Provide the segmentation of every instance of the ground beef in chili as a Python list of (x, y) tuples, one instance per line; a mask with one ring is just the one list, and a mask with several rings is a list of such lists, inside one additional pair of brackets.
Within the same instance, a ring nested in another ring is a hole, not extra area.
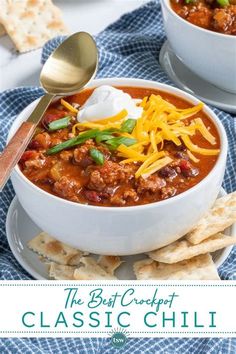
[[(141, 163), (134, 162), (125, 164), (121, 164), (121, 158), (116, 151), (112, 151), (102, 144), (97, 144), (95, 140), (90, 139), (84, 143), (52, 155), (47, 155), (47, 149), (68, 139), (73, 136), (70, 128), (66, 128), (52, 132), (48, 131), (48, 125), (52, 120), (59, 119), (66, 113), (62, 111), (60, 104), (55, 102), (47, 111), (36, 133), (20, 161), (20, 169), (26, 177), (37, 186), (50, 193), (73, 202), (95, 205), (108, 206), (131, 206), (152, 203), (172, 197), (187, 190), (201, 181), (210, 171), (217, 160), (217, 156), (207, 156), (201, 155), (199, 163), (195, 163), (189, 159), (184, 145), (176, 146), (173, 142), (166, 141), (163, 147), (173, 160), (169, 165), (164, 167), (146, 178), (140, 177), (135, 179), (135, 174)], [(141, 98), (155, 94), (161, 94), (162, 97), (180, 108), (189, 108), (191, 104), (175, 96), (152, 89), (121, 87), (134, 98)], [(196, 116), (201, 118), (216, 138), (216, 147), (219, 147), (219, 138), (216, 128), (206, 114), (201, 111)], [(93, 91), (86, 90), (66, 100), (82, 105)], [(90, 148), (95, 148), (103, 153), (105, 159), (103, 165), (97, 165), (90, 155)], [(192, 141), (203, 147), (210, 149), (211, 145), (200, 134), (196, 134)]]
[(223, 7), (215, 0), (194, 0), (187, 3), (186, 0), (171, 0), (171, 4), (174, 11), (180, 16), (191, 23), (197, 26), (220, 33), (232, 35), (236, 35), (236, 1), (234, 0), (229, 1), (229, 5)]

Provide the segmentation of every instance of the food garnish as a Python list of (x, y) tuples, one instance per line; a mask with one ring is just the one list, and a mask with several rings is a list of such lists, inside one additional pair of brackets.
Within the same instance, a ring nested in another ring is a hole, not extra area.
[(47, 153), (48, 155), (55, 154), (61, 151), (83, 143), (87, 140), (96, 137), (99, 131), (96, 129), (92, 129), (94, 130), (89, 130), (83, 133), (82, 133), (76, 137), (72, 138), (52, 147), (51, 149), (47, 150)]
[(115, 122), (119, 122), (123, 120), (123, 119), (127, 117), (128, 113), (126, 109), (121, 110), (118, 114), (117, 114), (113, 116), (102, 119), (97, 121), (98, 124), (107, 124)]
[(217, 3), (223, 7), (225, 6), (229, 6), (230, 4), (228, 0), (217, 0)]
[(60, 130), (58, 129), (63, 129), (69, 126), (71, 118), (70, 116), (66, 116), (66, 117), (56, 120), (53, 121), (49, 123), (48, 127), (49, 131)]
[(72, 113), (78, 113), (78, 110), (69, 103), (63, 99), (60, 100), (60, 101), (62, 105)]
[(217, 155), (220, 149), (207, 149), (199, 147), (191, 141), (190, 137), (199, 131), (203, 137), (213, 145), (215, 145), (215, 138), (209, 131), (203, 122), (201, 118), (197, 118), (190, 123), (186, 123), (185, 120), (200, 111), (203, 107), (203, 102), (191, 108), (183, 109), (179, 109), (158, 95), (151, 94), (150, 98), (145, 97), (140, 104), (143, 108), (143, 113), (141, 117), (136, 120), (132, 119), (123, 120), (128, 113), (124, 110), (115, 116), (94, 122), (77, 123), (73, 126), (72, 131), (75, 135), (79, 129), (88, 129), (85, 133), (81, 133), (76, 137), (55, 146), (47, 151), (47, 154), (54, 154), (65, 149), (78, 145), (91, 138), (95, 138), (96, 142), (106, 144), (110, 149), (118, 151), (118, 155), (125, 159), (120, 163), (134, 162), (142, 161), (143, 163), (135, 175), (136, 179), (141, 175), (146, 177), (172, 162), (172, 159), (168, 157), (168, 152), (161, 148), (164, 141), (172, 141), (175, 145), (180, 146), (183, 142), (188, 149), (191, 159), (196, 162), (198, 159), (191, 152), (203, 155)]
[(103, 130), (97, 134), (97, 136), (95, 138), (96, 143), (100, 143), (108, 140), (113, 138), (114, 136), (111, 134), (118, 130), (114, 129), (106, 129), (108, 130)]
[(90, 150), (90, 155), (95, 162), (95, 163), (99, 165), (103, 165), (104, 163), (105, 158), (104, 157), (103, 153), (98, 150), (94, 148), (93, 148), (91, 149)]
[(121, 124), (121, 131), (123, 132), (132, 133), (134, 128), (136, 124), (136, 120), (134, 119), (127, 119), (126, 121)]
[(201, 148), (198, 146), (192, 143), (192, 142), (188, 135), (184, 135), (183, 134), (182, 139), (185, 145), (190, 151), (201, 154), (202, 155), (217, 155), (219, 153), (219, 149), (207, 149)]
[(125, 136), (120, 136), (118, 137), (114, 137), (105, 141), (106, 144), (108, 145), (109, 149), (116, 150), (120, 145), (124, 145), (128, 147), (129, 146), (134, 145), (137, 141), (136, 139), (127, 137)]

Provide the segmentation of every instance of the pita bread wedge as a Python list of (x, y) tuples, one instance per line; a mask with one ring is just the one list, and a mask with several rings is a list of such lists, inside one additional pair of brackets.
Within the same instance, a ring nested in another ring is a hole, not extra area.
[(209, 254), (205, 254), (186, 260), (176, 263), (172, 264), (168, 264), (157, 262), (151, 259), (145, 259), (134, 263), (134, 272), (138, 280), (203, 280), (220, 280), (217, 271), (211, 256)]
[(74, 279), (77, 280), (116, 280), (117, 278), (113, 275), (109, 273), (99, 265), (97, 264), (96, 260), (91, 257), (82, 257), (80, 261), (81, 261), (82, 265), (78, 268), (75, 269), (74, 274)]
[(186, 235), (186, 239), (193, 244), (197, 244), (211, 236), (226, 229), (228, 227), (232, 225), (236, 220), (236, 192), (227, 195), (221, 198), (217, 199), (213, 207), (196, 225), (193, 230)]
[(76, 268), (75, 266), (68, 266), (59, 264), (54, 262), (50, 262), (49, 267), (49, 276), (54, 279), (59, 280), (74, 280), (74, 272)]
[(105, 271), (109, 272), (108, 273), (113, 275), (115, 270), (122, 264), (122, 262), (118, 256), (100, 256), (97, 263), (98, 263), (98, 265), (102, 267)]
[(25, 52), (42, 47), (48, 40), (58, 35), (68, 34), (68, 30), (65, 25), (62, 19), (61, 11), (53, 4), (51, 0), (1, 0), (0, 22), (4, 27), (6, 31), (14, 43), (17, 49), (21, 52)]
[(223, 234), (219, 233), (215, 235), (210, 237), (198, 244), (194, 245), (185, 239), (179, 240), (167, 246), (148, 253), (149, 257), (156, 261), (166, 263), (170, 263), (170, 264), (179, 262), (186, 259), (189, 259), (198, 255), (208, 253), (214, 252), (219, 249), (226, 247), (230, 245), (236, 244), (236, 237), (227, 236)]
[(42, 232), (34, 238), (28, 242), (28, 247), (32, 250), (45, 258), (57, 263), (64, 265), (78, 265), (82, 256), (82, 252), (67, 245), (58, 241), (44, 232)]

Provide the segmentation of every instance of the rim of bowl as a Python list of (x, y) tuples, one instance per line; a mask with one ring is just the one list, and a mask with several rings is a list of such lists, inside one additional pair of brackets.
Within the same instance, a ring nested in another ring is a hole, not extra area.
[(171, 12), (171, 14), (177, 18), (182, 22), (183, 22), (187, 25), (189, 25), (189, 26), (199, 30), (200, 31), (204, 32), (210, 35), (222, 37), (222, 36), (228, 38), (232, 38), (232, 40), (236, 40), (236, 36), (213, 31), (208, 29), (203, 28), (199, 26), (195, 25), (188, 21), (184, 19), (175, 12), (172, 8), (170, 2), (170, 0), (161, 0), (161, 4), (166, 7), (167, 10)]
[[(204, 105), (203, 110), (212, 121), (217, 129), (220, 139), (220, 153), (215, 164), (211, 170), (199, 183), (179, 194), (170, 198), (152, 203), (134, 206), (120, 207), (99, 206), (79, 203), (77, 203), (64, 199), (45, 191), (34, 184), (22, 173), (18, 165), (14, 168), (13, 173), (15, 173), (35, 192), (46, 195), (47, 197), (55, 199), (59, 202), (81, 208), (79, 207), (103, 211), (106, 210), (117, 212), (124, 212), (122, 211), (130, 212), (139, 209), (155, 208), (155, 207), (168, 204), (178, 200), (198, 190), (201, 186), (207, 182), (219, 164), (223, 162), (227, 155), (228, 142), (226, 133), (224, 127), (214, 112), (205, 104)], [(199, 99), (175, 87), (154, 81), (142, 79), (120, 77), (122, 78), (106, 78), (96, 79), (90, 82), (85, 88), (95, 88), (102, 84), (108, 84), (116, 86), (132, 87), (132, 82), (134, 87), (143, 87), (156, 89), (174, 95), (194, 104), (201, 102)], [(22, 114), (27, 108), (35, 103), (38, 99), (29, 104), (18, 116), (11, 127), (6, 141), (8, 142), (10, 134), (14, 125)], [(149, 87), (154, 85), (157, 87)], [(116, 83), (113, 81), (119, 81)]]

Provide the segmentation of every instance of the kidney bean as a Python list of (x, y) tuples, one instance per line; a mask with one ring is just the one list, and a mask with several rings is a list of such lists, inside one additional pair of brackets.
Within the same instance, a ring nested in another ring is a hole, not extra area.
[(163, 167), (159, 172), (159, 175), (164, 178), (170, 178), (172, 179), (176, 177), (177, 175), (177, 173), (174, 168), (172, 168), (168, 166), (165, 166), (167, 167)]
[(34, 150), (35, 149), (36, 150), (40, 149), (41, 145), (40, 144), (37, 140), (33, 140), (28, 144), (28, 148)]
[(84, 194), (86, 198), (87, 199), (92, 202), (97, 203), (99, 203), (101, 200), (101, 198), (99, 194), (95, 191), (86, 190), (85, 189)]

